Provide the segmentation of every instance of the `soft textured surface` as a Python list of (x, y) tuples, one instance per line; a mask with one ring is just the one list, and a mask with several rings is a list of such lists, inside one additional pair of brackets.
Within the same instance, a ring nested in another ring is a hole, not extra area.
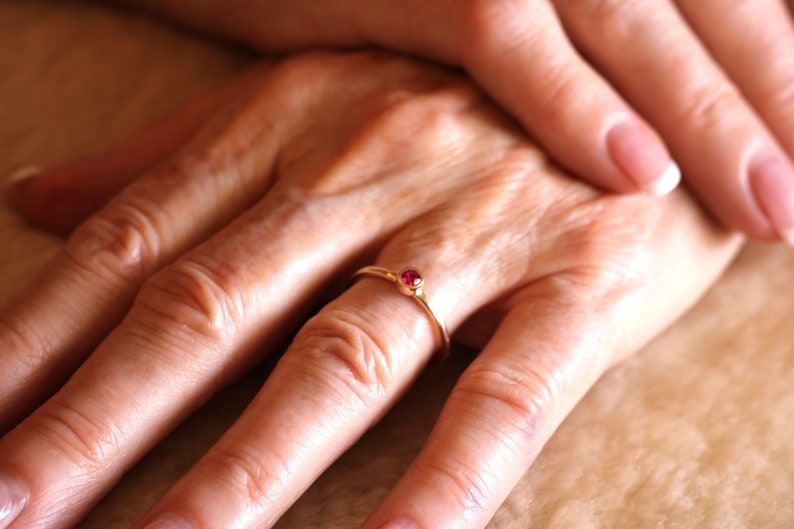
[[(492, 529), (642, 527), (691, 528), (794, 527), (794, 391), (790, 382), (794, 373), (794, 250), (751, 245), (715, 289), (685, 318), (641, 353), (608, 374), (567, 420), (493, 520)], [(86, 3), (34, 0), (1, 0), (0, 9), (0, 103), (0, 174), (29, 163), (45, 163), (100, 150), (168, 107), (240, 69), (247, 59), (240, 53), (137, 16)], [(467, 361), (463, 353), (441, 368), (427, 372), (403, 402), (318, 482), (278, 525), (279, 529), (354, 528), (383, 495), (416, 453), (447, 393)], [(157, 450), (135, 468), (80, 527), (84, 529), (128, 527), (214, 440), (255, 391), (266, 369), (223, 393), (160, 445)], [(5, 300), (57, 249), (60, 241), (32, 230), (5, 209), (0, 209), (0, 301)]]

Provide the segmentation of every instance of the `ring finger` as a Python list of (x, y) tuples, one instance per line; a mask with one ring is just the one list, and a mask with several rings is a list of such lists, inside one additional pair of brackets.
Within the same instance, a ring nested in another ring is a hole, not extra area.
[[(276, 144), (269, 121), (246, 105), (239, 110), (243, 124), (234, 117), (213, 124), (226, 124), (220, 141), (188, 145), (179, 156), (208, 158), (207, 150), (225, 162), (221, 167), (231, 172), (241, 161), (253, 173), (278, 173), (278, 178), (263, 178), (258, 186), (270, 187), (264, 198), (212, 237), (144, 281), (126, 318), (96, 349), (60, 391), (0, 441), (0, 524), (35, 525), (39, 527), (65, 527), (81, 516), (115, 479), (175, 424), (218, 389), (235, 378), (281, 341), (337, 272), (373, 250), (388, 235), (413, 218), (445, 201), (454, 190), (478, 180), (471, 161), (487, 165), (517, 141), (494, 111), (486, 111), (480, 96), (459, 78), (376, 54), (343, 56), (319, 55), (294, 59), (260, 92), (265, 108), (281, 107), (265, 115), (281, 115), (286, 101), (312, 95), (293, 87), (315, 78), (319, 102), (338, 102), (336, 83), (345, 81), (346, 94), (359, 102), (357, 117), (350, 122), (340, 118), (349, 105), (319, 105), (331, 114), (311, 113), (310, 126)], [(174, 202), (181, 196), (179, 213), (191, 205), (202, 210), (201, 187), (186, 199), (190, 181), (173, 187)], [(155, 182), (146, 178), (121, 195), (125, 199)], [(367, 72), (353, 88), (345, 72)], [(238, 159), (241, 137), (254, 158)], [(280, 156), (278, 168), (269, 164), (275, 149)], [(49, 328), (28, 315), (26, 324)], [(396, 91), (408, 82), (414, 92)], [(334, 127), (332, 141), (323, 125)], [(75, 287), (63, 278), (55, 284)], [(198, 179), (211, 188), (212, 179)], [(105, 216), (119, 203), (109, 204)], [(450, 178), (429, 178), (442, 173)]]
[[(478, 309), (498, 299), (521, 282), (552, 273), (563, 262), (536, 256), (553, 255), (529, 235), (526, 219), (542, 217), (544, 211), (531, 205), (542, 202), (516, 200), (516, 208), (504, 208), (504, 194), (494, 192), (490, 204), (481, 187), (478, 193), (469, 193), (413, 221), (388, 243), (375, 264), (395, 274), (390, 280), (366, 275), (305, 325), (251, 405), (215, 447), (176, 485), (137, 527), (178, 528), (224, 527), (230, 529), (271, 527), (299, 495), (382, 415), (408, 387), (444, 340), (437, 317), (454, 329)], [(431, 310), (400, 288), (400, 271), (407, 265), (415, 265), (424, 279), (423, 291)], [(521, 187), (532, 181), (531, 175), (508, 172), (483, 179), (501, 191), (506, 180), (521, 181)], [(472, 195), (476, 195), (477, 222), (472, 222)], [(512, 189), (519, 196), (529, 195), (529, 189)]]

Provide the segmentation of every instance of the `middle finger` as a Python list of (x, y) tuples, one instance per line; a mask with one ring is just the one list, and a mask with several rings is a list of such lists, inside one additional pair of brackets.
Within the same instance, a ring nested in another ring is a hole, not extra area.
[[(249, 529), (272, 526), (299, 495), (382, 415), (410, 385), (440, 343), (438, 329), (420, 305), (383, 279), (365, 277), (311, 319), (302, 329), (252, 404), (215, 447), (178, 483), (137, 527)], [(560, 203), (591, 197), (592, 192), (578, 187), (577, 194), (555, 187), (556, 180), (535, 181), (543, 170), (541, 158), (530, 151), (524, 162), (487, 172), (443, 205), (413, 220), (388, 242), (376, 262), (387, 270), (399, 271), (404, 265), (414, 265), (424, 273), (426, 295), (431, 307), (454, 330), (477, 309), (499, 298), (519, 283), (550, 274), (565, 265), (565, 251), (557, 253), (550, 248), (554, 230), (566, 231), (567, 225), (542, 218), (556, 218)], [(532, 237), (542, 223), (549, 238)]]
[[(444, 90), (405, 102), (405, 92), (397, 92), (403, 103), (382, 95), (380, 74), (372, 87), (379, 102), (391, 102), (358, 123), (349, 137), (334, 121), (334, 139), (342, 142), (341, 153), (322, 163), (313, 155), (321, 151), (312, 130), (325, 139), (326, 129), (316, 123), (296, 136), (295, 145), (280, 152), (283, 175), (263, 200), (216, 235), (147, 281), (123, 323), (103, 342), (59, 393), (0, 441), (0, 491), (24, 491), (26, 506), (15, 523), (20, 526), (63, 527), (77, 520), (126, 469), (182, 418), (262, 356), (257, 351), (273, 349), (285, 336), (328, 279), (412, 217), (444, 200), (455, 186), (470, 184), (475, 174), (460, 171), (473, 158), (485, 164), (514, 139), (508, 135), (495, 133), (483, 137), (454, 123), (474, 113), (481, 100), (472, 89)], [(328, 57), (305, 60), (288, 75), (302, 82), (310, 75), (317, 80), (317, 63), (325, 68), (339, 65)], [(413, 81), (402, 61), (392, 60), (384, 68), (402, 82)], [(420, 86), (447, 86), (451, 77), (439, 74)], [(357, 64), (373, 70), (382, 63), (364, 55)], [(432, 178), (447, 172), (460, 178)], [(285, 152), (300, 153), (288, 162)]]
[(794, 191), (794, 168), (772, 135), (672, 3), (667, 0), (632, 1), (628, 0), (588, 1), (554, 0), (564, 22), (577, 44), (663, 136), (681, 166), (690, 186), (709, 210), (728, 226), (748, 232), (751, 236), (770, 240), (785, 236), (794, 223), (794, 213), (782, 215), (778, 206), (782, 194), (754, 193), (766, 180), (780, 181), (790, 192)]

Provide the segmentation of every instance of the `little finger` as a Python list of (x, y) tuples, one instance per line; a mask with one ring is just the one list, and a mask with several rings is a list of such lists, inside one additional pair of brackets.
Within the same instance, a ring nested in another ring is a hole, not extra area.
[[(369, 253), (384, 238), (476, 179), (480, 173), (469, 168), (472, 159), (484, 164), (515, 142), (503, 128), (494, 128), (494, 114), (484, 110), (470, 90), (459, 90), (457, 84), (408, 100), (404, 91), (401, 105), (384, 105), (383, 92), (376, 83), (372, 89), (374, 100), (359, 108), (368, 117), (349, 129), (339, 127), (340, 120), (331, 120), (339, 145), (318, 144), (313, 134), (306, 134), (279, 153), (300, 152), (293, 164), (283, 163), (278, 180), (259, 203), (244, 212), (216, 234), (144, 281), (125, 319), (89, 357), (60, 391), (0, 441), (0, 466), (6, 479), (24, 483), (29, 493), (17, 526), (63, 527), (77, 519), (104, 493), (117, 477), (179, 421), (221, 387), (244, 372), (285, 337), (332, 278), (352, 260)], [(322, 67), (353, 63), (364, 67), (383, 63), (368, 55), (364, 57), (307, 59), (287, 85)], [(387, 71), (401, 77), (415, 70), (402, 61), (386, 63)], [(271, 153), (268, 142), (250, 156), (268, 157)], [(308, 148), (315, 153), (326, 148), (328, 157), (303, 155)], [(262, 125), (261, 115), (253, 112), (254, 132)], [(326, 106), (334, 112), (347, 112), (346, 106)], [(475, 117), (487, 124), (480, 128), (470, 126)], [(420, 121), (423, 126), (406, 130), (406, 124)], [(458, 178), (429, 178), (450, 172)], [(253, 167), (268, 168), (268, 164), (251, 162)], [(439, 77), (428, 79), (433, 87)], [(482, 138), (482, 129), (492, 133)]]
[[(381, 505), (364, 524), (362, 529), (483, 529), (507, 495), (535, 459), (558, 426), (607, 368), (631, 355), (689, 308), (718, 276), (740, 246), (738, 238), (708, 228), (691, 203), (680, 195), (663, 205), (645, 205), (632, 197), (601, 201), (591, 209), (577, 208), (579, 227), (557, 239), (553, 251), (573, 254), (566, 269), (528, 282), (498, 304), (505, 315), (489, 342), (459, 379), (421, 452)], [(648, 225), (634, 233), (618, 229), (630, 217)], [(533, 260), (544, 260), (543, 254), (533, 253)]]

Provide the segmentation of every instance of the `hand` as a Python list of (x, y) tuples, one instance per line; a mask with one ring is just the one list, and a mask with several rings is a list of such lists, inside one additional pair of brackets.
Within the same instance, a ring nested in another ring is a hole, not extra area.
[[(568, 412), (608, 367), (635, 351), (691, 305), (728, 263), (741, 241), (714, 227), (683, 192), (658, 201), (642, 196), (606, 196), (562, 174), (463, 78), (425, 65), (373, 53), (348, 55), (316, 54), (265, 65), (100, 160), (48, 172), (18, 185), (15, 197), (24, 210), (45, 217), (38, 200), (52, 189), (76, 201), (70, 211), (49, 213), (63, 230), (95, 209), (96, 199), (81, 203), (79, 196), (113, 194), (111, 186), (98, 185), (97, 171), (115, 167), (119, 186), (129, 179), (130, 152), (149, 152), (151, 167), (75, 230), (58, 259), (0, 315), (1, 417), (7, 431), (0, 446), (0, 527), (62, 528), (75, 523), (136, 460), (213, 393), (249, 369), (291, 335), (324, 292), (364, 263), (396, 270), (410, 264), (424, 271), (428, 300), (450, 327), (484, 349), (461, 377), (421, 454), (364, 527), (482, 528)], [(228, 528), (270, 527), (307, 486), (396, 401), (440, 346), (436, 327), (419, 305), (382, 278), (364, 278), (336, 297), (304, 325), (251, 405), (214, 448), (147, 514), (139, 527)], [(149, 151), (150, 134), (160, 134), (170, 153)], [(67, 372), (73, 376), (52, 396)], [(27, 416), (15, 428), (9, 418)]]
[(488, 93), (518, 120), (563, 167), (597, 185), (616, 191), (644, 190), (661, 195), (676, 186), (680, 174), (669, 153), (680, 165), (690, 188), (711, 213), (728, 226), (762, 240), (785, 240), (794, 245), (794, 169), (789, 158), (794, 155), (794, 106), (792, 102), (794, 29), (789, 11), (781, 0), (647, 0), (481, 0), (411, 1), (369, 0), (299, 1), (257, 0), (245, 2), (118, 0), (148, 8), (202, 28), (248, 42), (265, 51), (295, 50), (318, 45), (350, 46), (379, 45), (464, 67)]

